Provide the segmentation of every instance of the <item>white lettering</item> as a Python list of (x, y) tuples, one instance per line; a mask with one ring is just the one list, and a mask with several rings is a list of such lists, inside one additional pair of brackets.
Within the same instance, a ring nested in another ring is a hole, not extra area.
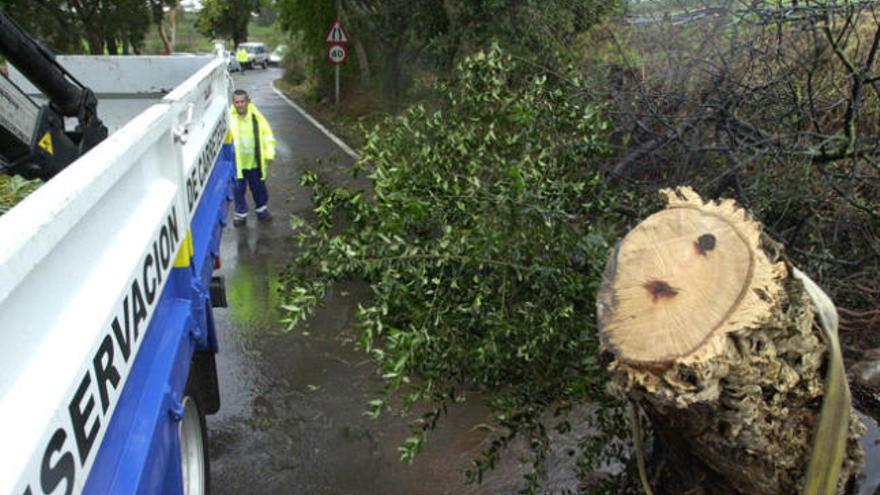
[(23, 495), (33, 495), (36, 487), (41, 494), (55, 493), (63, 486), (63, 493), (70, 494), (82, 482), (81, 477), (85, 476), (118, 400), (144, 335), (145, 329), (160, 298), (162, 284), (172, 269), (172, 258), (181, 241), (180, 223), (176, 206), (171, 206), (162, 224), (154, 235), (131, 278), (126, 293), (118, 303), (114, 314), (107, 324), (104, 336), (96, 348), (89, 364), (67, 404), (67, 418), (47, 440), (39, 459), (37, 479), (24, 487)]

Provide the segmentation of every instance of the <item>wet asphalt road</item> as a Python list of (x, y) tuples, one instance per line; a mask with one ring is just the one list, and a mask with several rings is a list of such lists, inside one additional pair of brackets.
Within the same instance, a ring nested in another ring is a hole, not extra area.
[(510, 493), (520, 479), (513, 459), (507, 475), (494, 476), (481, 486), (464, 486), (462, 471), (484, 446), (487, 430), (471, 426), (486, 421), (487, 411), (472, 401), (454, 409), (430, 439), (428, 447), (410, 467), (399, 463), (397, 449), (407, 432), (404, 420), (386, 416), (374, 422), (362, 415), (366, 404), (380, 384), (368, 356), (354, 349), (355, 332), (351, 328), (357, 301), (366, 296), (366, 287), (354, 284), (337, 288), (309, 324), (309, 336), (298, 332), (285, 334), (278, 307), (278, 274), (296, 250), (287, 221), (292, 213), (303, 214), (310, 209), (309, 192), (297, 185), (303, 168), (314, 168), (317, 160), (338, 159), (339, 166), (351, 165), (353, 161), (271, 89), (271, 81), (281, 76), (278, 68), (233, 75), (236, 86), (247, 90), (271, 124), (278, 143), (277, 156), (269, 172), (270, 209), (275, 216), (272, 223), (258, 223), (252, 214), (245, 227), (227, 227), (220, 252), (224, 263), (220, 273), (226, 277), (229, 308), (215, 310), (221, 354), (217, 357), (222, 405), (218, 414), (208, 417), (213, 494), (217, 495), (346, 494), (427, 494)]

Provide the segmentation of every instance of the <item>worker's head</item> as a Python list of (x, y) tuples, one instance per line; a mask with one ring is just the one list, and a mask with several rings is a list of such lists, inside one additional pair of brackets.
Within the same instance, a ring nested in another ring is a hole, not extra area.
[(249, 102), (249, 98), (248, 94), (245, 90), (241, 89), (236, 89), (233, 93), (232, 97), (232, 101), (234, 106), (239, 114), (243, 116), (247, 113), (247, 106)]

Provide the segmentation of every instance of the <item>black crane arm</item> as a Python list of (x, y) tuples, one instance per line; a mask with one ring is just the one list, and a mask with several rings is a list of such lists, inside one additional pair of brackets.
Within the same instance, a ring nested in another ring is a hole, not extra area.
[[(0, 119), (0, 169), (7, 173), (48, 180), (107, 136), (107, 130), (97, 115), (97, 99), (92, 91), (81, 84), (56, 61), (54, 55), (15, 23), (4, 11), (0, 9), (0, 53), (47, 97), (49, 104), (37, 108), (37, 120), (32, 127), (20, 117), (15, 125), (11, 125), (8, 119)], [(9, 81), (4, 81), (0, 86), (0, 104), (5, 112), (18, 111), (25, 115), (32, 115), (35, 103)]]

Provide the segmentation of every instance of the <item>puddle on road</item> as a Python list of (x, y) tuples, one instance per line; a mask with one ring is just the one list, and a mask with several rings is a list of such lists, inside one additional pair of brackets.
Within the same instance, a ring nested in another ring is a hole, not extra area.
[(281, 303), (279, 293), (280, 283), (273, 269), (275, 261), (272, 255), (272, 238), (270, 230), (259, 225), (254, 228), (241, 228), (227, 234), (235, 238), (235, 250), (233, 255), (237, 265), (236, 270), (226, 276), (227, 299), (229, 304), (228, 315), (234, 325), (239, 331), (248, 332), (263, 331), (276, 328), (282, 316), (278, 309)]

